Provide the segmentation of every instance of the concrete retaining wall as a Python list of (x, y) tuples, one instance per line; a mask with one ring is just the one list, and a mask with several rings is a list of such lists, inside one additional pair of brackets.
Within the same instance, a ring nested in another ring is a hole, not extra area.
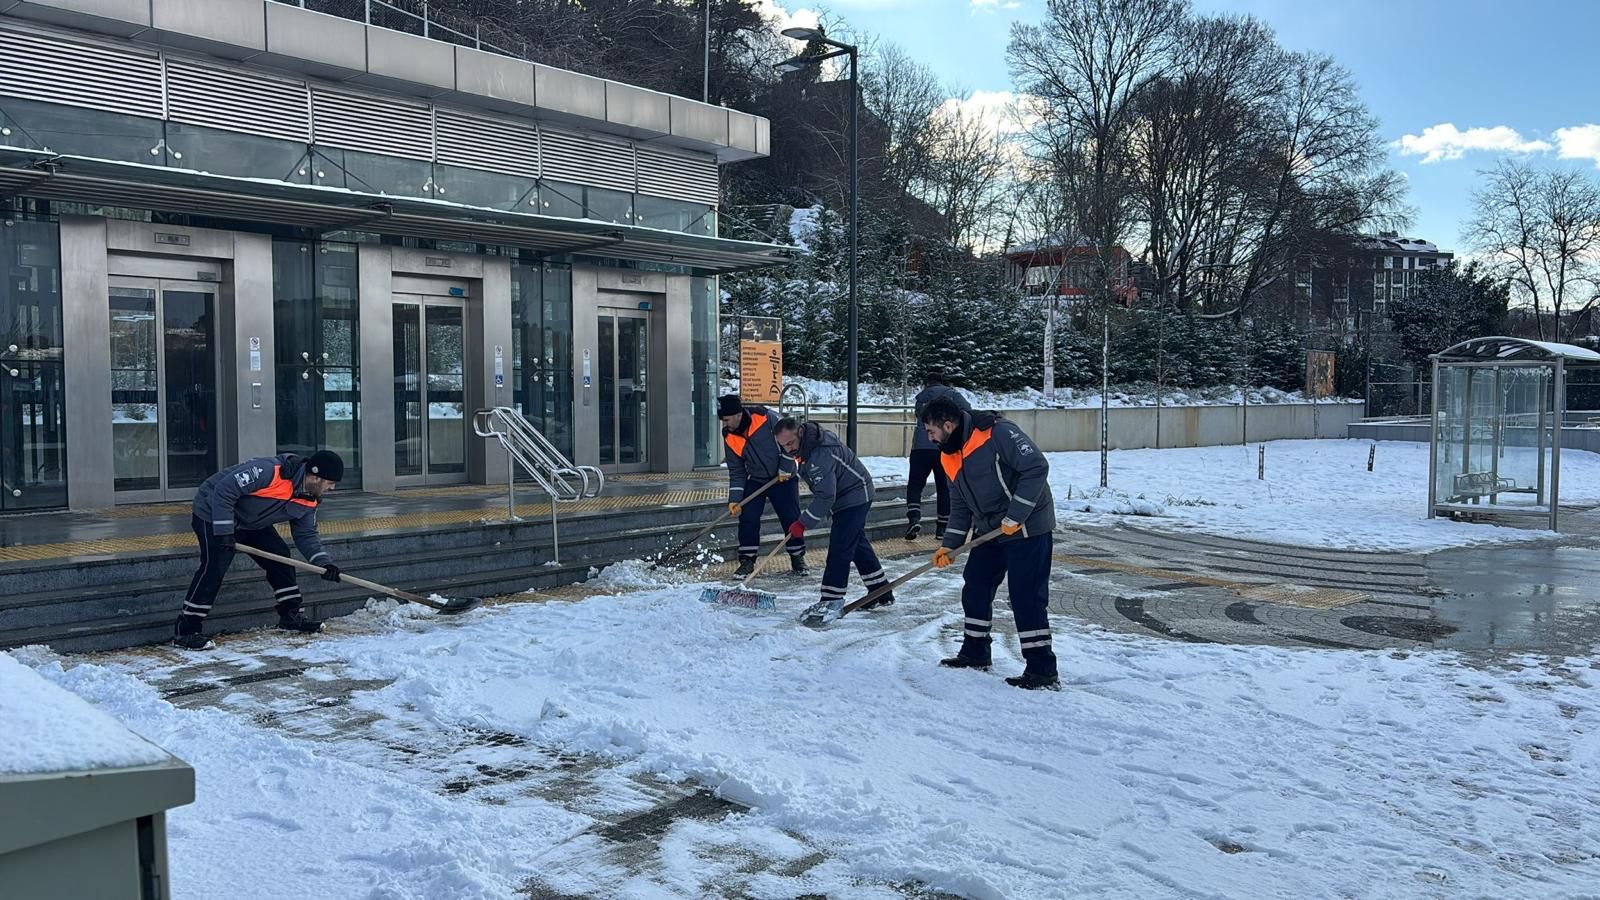
[[(1344, 438), (1351, 423), (1361, 419), (1363, 405), (1353, 404), (1277, 404), (1241, 406), (1200, 406), (1164, 407), (1158, 411), (1155, 407), (1114, 408), (1109, 411), (1109, 443), (1112, 449), (1172, 448), (1208, 446), (1282, 439)], [(1100, 409), (1063, 409), (1004, 410), (1004, 415), (1024, 430), (1046, 452), (1096, 450), (1100, 442)], [(911, 448), (914, 424), (910, 412), (862, 413), (857, 431), (862, 456), (905, 456)], [(843, 413), (814, 414), (811, 419), (841, 434), (845, 431)]]

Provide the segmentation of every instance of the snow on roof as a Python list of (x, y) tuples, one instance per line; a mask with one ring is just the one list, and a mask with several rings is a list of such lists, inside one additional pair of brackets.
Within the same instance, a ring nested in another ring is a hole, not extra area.
[(1375, 235), (1365, 235), (1358, 241), (1358, 245), (1365, 249), (1382, 250), (1393, 252), (1437, 253), (1442, 252), (1433, 242), (1418, 238), (1403, 237), (1394, 232), (1382, 232)]
[(171, 758), (165, 751), (126, 728), (122, 723), (69, 691), (49, 681), (4, 652), (0, 654), (0, 719), (7, 737), (0, 744), (0, 775), (29, 775), (159, 764)]

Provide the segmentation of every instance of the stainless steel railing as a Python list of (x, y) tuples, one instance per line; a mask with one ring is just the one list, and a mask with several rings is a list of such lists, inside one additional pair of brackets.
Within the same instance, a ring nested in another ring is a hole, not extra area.
[(473, 430), (479, 437), (497, 440), (508, 454), (508, 516), (511, 521), (521, 521), (515, 512), (516, 469), (519, 465), (550, 498), (553, 553), (554, 561), (559, 562), (558, 506), (561, 501), (569, 502), (598, 496), (604, 488), (604, 474), (595, 466), (576, 466), (538, 430), (513, 408), (504, 406), (477, 410), (473, 420)]

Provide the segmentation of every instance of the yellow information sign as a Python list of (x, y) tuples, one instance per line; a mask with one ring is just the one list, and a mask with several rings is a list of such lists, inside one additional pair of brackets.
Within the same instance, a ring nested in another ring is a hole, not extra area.
[(781, 337), (781, 320), (774, 317), (747, 317), (742, 320), (740, 347), (740, 398), (747, 403), (776, 404), (780, 402), (782, 390), (783, 352)]

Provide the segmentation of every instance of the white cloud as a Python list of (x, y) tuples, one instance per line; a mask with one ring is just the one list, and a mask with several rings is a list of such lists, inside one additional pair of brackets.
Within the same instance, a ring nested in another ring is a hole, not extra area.
[(1453, 123), (1443, 123), (1426, 128), (1421, 135), (1406, 134), (1392, 144), (1402, 155), (1422, 157), (1421, 163), (1426, 164), (1447, 160), (1460, 159), (1465, 153), (1473, 151), (1490, 151), (1504, 153), (1529, 153), (1549, 151), (1553, 146), (1544, 140), (1524, 139), (1515, 129), (1505, 126), (1459, 130)]
[(819, 13), (811, 8), (800, 8), (791, 12), (775, 0), (756, 0), (756, 9), (763, 17), (773, 21), (778, 31), (792, 27), (816, 28), (819, 23)]
[(1557, 129), (1553, 134), (1558, 144), (1558, 156), (1563, 159), (1588, 159), (1600, 166), (1600, 125), (1592, 124), (1581, 125)]
[(1014, 134), (1025, 130), (1033, 117), (1024, 111), (1018, 101), (1018, 95), (1011, 91), (993, 91), (977, 90), (964, 98), (953, 97), (946, 100), (936, 111), (935, 115), (959, 113), (981, 120), (993, 132), (1004, 135)]
[(1015, 10), (1021, 7), (1021, 0), (970, 0), (970, 7), (973, 12), (982, 12), (991, 14), (1000, 9), (1007, 10)]

